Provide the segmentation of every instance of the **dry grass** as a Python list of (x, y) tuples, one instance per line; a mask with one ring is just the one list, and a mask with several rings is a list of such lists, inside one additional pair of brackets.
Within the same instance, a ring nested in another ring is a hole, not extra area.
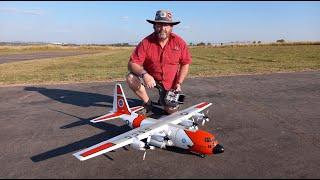
[(125, 49), (132, 49), (132, 47), (124, 47), (104, 46), (90, 46), (86, 45), (74, 46), (53, 45), (52, 45), (51, 44), (47, 45), (32, 45), (22, 46), (24, 45), (18, 46), (0, 46), (0, 55), (19, 54), (41, 52), (46, 51), (44, 52), (49, 52), (56, 51), (54, 52), (63, 51), (69, 51), (94, 52), (100, 52), (112, 50)]
[[(270, 46), (216, 47), (196, 47), (190, 48), (193, 60), (190, 69), (189, 77), (210, 76), (220, 76), (242, 74), (271, 73), (272, 72), (289, 72), (311, 70), (320, 70), (320, 45), (301, 45), (279, 46), (268, 45)], [(116, 79), (124, 79), (127, 72), (127, 63), (134, 48), (114, 48), (104, 52), (95, 54), (35, 60), (26, 61), (11, 63), (0, 64), (0, 85), (17, 84), (22, 84), (74, 82), (106, 81)], [(39, 47), (34, 48), (39, 50)]]

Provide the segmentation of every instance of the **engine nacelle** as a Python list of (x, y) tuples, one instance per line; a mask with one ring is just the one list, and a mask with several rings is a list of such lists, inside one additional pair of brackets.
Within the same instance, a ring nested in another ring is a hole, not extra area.
[(166, 146), (173, 146), (173, 142), (170, 140), (163, 140), (162, 142), (154, 140), (155, 139), (151, 139), (149, 144), (155, 146), (159, 148), (166, 148)]
[(161, 141), (157, 141), (153, 139), (151, 139), (149, 144), (155, 146), (159, 148), (165, 148), (166, 146), (166, 145), (165, 141), (159, 142)]
[(146, 150), (145, 147), (145, 143), (139, 140), (138, 140), (136, 141), (135, 141), (130, 145), (133, 149), (140, 150)]
[(185, 120), (179, 123), (179, 124), (186, 127), (190, 127), (194, 125), (193, 122), (194, 121), (189, 120)]
[(153, 135), (152, 134), (151, 139), (156, 141), (163, 142), (164, 140), (164, 136), (158, 135)]
[(204, 114), (199, 113), (195, 113), (197, 114), (194, 114), (191, 118), (195, 120), (201, 121), (204, 117)]

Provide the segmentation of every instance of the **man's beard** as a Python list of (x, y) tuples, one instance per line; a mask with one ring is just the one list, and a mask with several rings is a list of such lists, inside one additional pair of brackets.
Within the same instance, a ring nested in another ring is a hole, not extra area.
[(167, 32), (163, 30), (164, 31), (156, 32), (156, 33), (159, 40), (166, 40), (169, 36), (170, 32)]

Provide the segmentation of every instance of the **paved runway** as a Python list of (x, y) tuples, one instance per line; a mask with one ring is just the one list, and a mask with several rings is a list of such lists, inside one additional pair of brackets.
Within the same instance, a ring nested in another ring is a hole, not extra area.
[[(225, 153), (202, 158), (179, 150), (166, 150), (158, 149), (147, 152), (146, 160), (142, 161), (143, 151), (137, 151), (131, 148), (119, 150), (82, 162), (71, 155), (75, 152), (129, 130), (127, 126), (119, 120), (113, 120), (106, 123), (92, 124), (89, 120), (111, 110), (113, 89), (115, 83), (96, 83), (17, 87), (0, 87), (0, 178), (159, 178), (320, 178), (320, 71), (315, 72), (285, 73), (262, 75), (250, 75), (209, 78), (199, 78), (187, 79), (183, 87), (183, 91), (187, 96), (184, 108), (203, 101), (213, 102), (209, 114), (211, 121), (201, 128), (215, 134), (220, 143), (225, 147)], [(125, 83), (121, 81), (130, 105), (136, 105), (140, 103)], [(155, 95), (157, 90), (151, 90), (151, 94)]]
[(9, 63), (13, 62), (31, 60), (38, 59), (53, 58), (60, 57), (73, 56), (87, 54), (92, 54), (97, 52), (90, 52), (72, 51), (46, 51), (43, 52), (38, 52), (28, 53), (18, 54), (0, 55), (0, 64), (5, 63)]

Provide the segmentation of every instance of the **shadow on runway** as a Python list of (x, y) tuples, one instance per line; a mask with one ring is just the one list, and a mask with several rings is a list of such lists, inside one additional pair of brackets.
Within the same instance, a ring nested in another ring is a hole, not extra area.
[[(59, 89), (51, 89), (43, 87), (25, 87), (24, 90), (27, 91), (33, 91), (37, 92), (54, 100), (58, 101), (62, 103), (70, 104), (82, 107), (96, 106), (101, 107), (112, 107), (113, 100), (113, 96), (94, 93), (91, 93), (78, 91)], [(128, 103), (130, 107), (141, 105), (143, 102), (140, 100), (127, 98)], [(101, 104), (99, 103), (107, 103), (107, 105)]]
[[(108, 123), (104, 122), (96, 123), (92, 123), (89, 121), (99, 116), (87, 118), (83, 118), (54, 109), (49, 109), (54, 111), (77, 118), (79, 120), (60, 127), (62, 129), (66, 129), (80, 126), (85, 125), (89, 125), (99, 129), (104, 130), (104, 132), (64, 146), (54, 149), (35, 155), (30, 158), (33, 162), (38, 162), (42, 161), (62, 155), (72, 152), (81, 150), (99, 143), (121, 134), (132, 129), (127, 125), (118, 126)], [(60, 89), (51, 89), (40, 87), (25, 87), (25, 91), (35, 91), (54, 100), (64, 103), (83, 107), (96, 106), (103, 106), (112, 107), (113, 101), (113, 96), (91, 93), (68, 90)], [(162, 116), (164, 113), (163, 109), (153, 107), (153, 114), (149, 117), (157, 119)], [(130, 107), (138, 106), (142, 104), (142, 100), (132, 99), (127, 99)], [(187, 153), (182, 150), (170, 147), (168, 150), (180, 153)], [(107, 105), (101, 105), (102, 101), (108, 103)], [(106, 156), (108, 159), (113, 160), (110, 156)], [(123, 148), (127, 150), (124, 146)]]
[[(79, 120), (66, 125), (65, 125), (59, 128), (64, 129), (66, 129), (84, 125), (90, 125), (94, 127), (99, 129), (104, 130), (104, 132), (70, 144), (45, 152), (35, 155), (30, 158), (33, 162), (38, 162), (42, 161), (72, 152), (81, 150), (94, 145), (131, 130), (131, 128), (127, 125), (118, 126), (108, 123), (105, 122), (95, 123), (89, 121), (97, 117), (83, 118), (79, 117), (57, 110), (51, 109), (51, 110), (67, 115), (77, 118)], [(191, 153), (186, 150), (174, 147), (167, 147), (167, 149), (166, 150), (178, 153), (186, 154), (190, 154), (191, 156)], [(105, 155), (109, 160), (113, 160), (114, 159), (107, 155)], [(125, 150), (129, 150), (125, 147), (121, 147)]]
[(62, 155), (75, 151), (81, 150), (94, 145), (123, 133), (128, 131), (132, 129), (130, 127), (126, 125), (118, 126), (108, 123), (104, 122), (96, 123), (91, 123), (90, 120), (96, 117), (91, 117), (87, 119), (77, 117), (77, 116), (72, 115), (65, 113), (61, 111), (53, 110), (55, 111), (78, 118), (80, 120), (70, 124), (60, 127), (61, 129), (65, 129), (83, 125), (90, 125), (97, 128), (104, 130), (104, 132), (73, 143), (42, 153), (39, 154), (31, 157), (30, 159), (34, 162), (38, 162), (42, 161)]

